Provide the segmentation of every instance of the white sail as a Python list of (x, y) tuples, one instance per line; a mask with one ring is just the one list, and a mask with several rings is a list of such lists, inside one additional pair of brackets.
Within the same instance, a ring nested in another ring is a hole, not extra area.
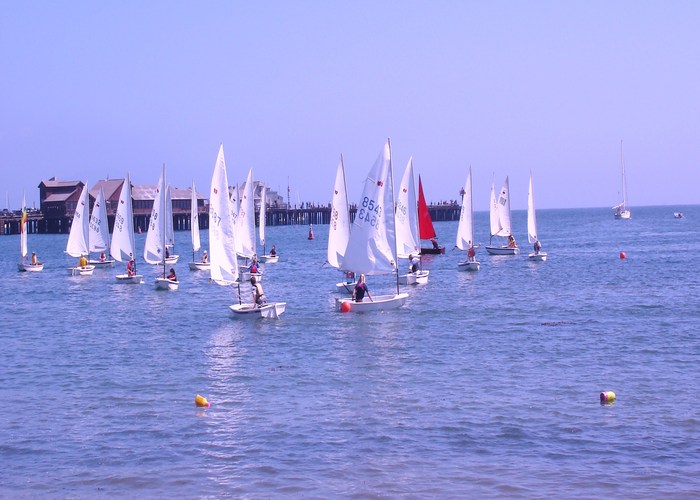
[(25, 197), (25, 193), (23, 191), (22, 204), (22, 216), (20, 222), (20, 262), (25, 257), (26, 257), (28, 252), (27, 247), (27, 228), (26, 226), (27, 214)]
[(238, 225), (238, 217), (240, 205), (240, 192), (237, 185), (230, 188), (229, 194), (230, 202), (229, 204), (234, 228), (236, 249), (236, 254), (242, 255), (242, 246), (241, 239), (238, 235), (239, 228)]
[(472, 174), (470, 165), (467, 179), (463, 189), (464, 193), (462, 200), (462, 204), (456, 239), (456, 247), (462, 250), (468, 250), (470, 246), (474, 245), (473, 230), (473, 215), (472, 192)]
[(156, 190), (156, 194), (151, 213), (144, 250), (144, 260), (150, 264), (157, 264), (164, 263), (165, 251), (166, 226), (167, 212), (165, 208), (165, 202), (167, 198), (165, 186), (165, 167), (163, 167)]
[(259, 215), (259, 237), (260, 243), (264, 248), (265, 246), (266, 212), (266, 190), (265, 186), (261, 186), (261, 195)]
[(499, 234), (502, 228), (500, 223), (499, 212), (497, 201), (495, 194), (495, 187), (493, 181), (490, 194), (490, 233), (492, 237)]
[(89, 248), (90, 252), (102, 252), (109, 249), (109, 232), (107, 214), (104, 193), (101, 186), (98, 195), (93, 207), (92, 213), (90, 217), (89, 230)]
[(89, 197), (87, 183), (83, 188), (75, 210), (66, 249), (66, 253), (73, 257), (79, 257), (83, 255), (87, 256), (89, 252), (88, 237), (89, 239)]
[(200, 237), (200, 232), (199, 228), (198, 215), (197, 196), (194, 179), (192, 183), (191, 194), (191, 211), (190, 218), (191, 232), (191, 236), (192, 246), (193, 252), (197, 252), (201, 248)]
[(243, 191), (238, 212), (236, 237), (239, 242), (239, 247), (238, 252), (242, 257), (251, 258), (255, 255), (256, 251), (255, 246), (255, 234), (253, 182), (252, 168), (249, 172)]
[(332, 200), (331, 215), (328, 240), (327, 259), (328, 263), (335, 268), (340, 268), (340, 264), (344, 256), (350, 235), (350, 221), (344, 167), (342, 155), (337, 169)]
[(414, 178), (414, 172), (412, 158), (409, 159), (400, 184), (397, 200), (396, 213), (396, 241), (397, 253), (399, 258), (407, 258), (411, 255), (418, 255), (420, 252), (420, 241), (418, 233), (418, 223), (417, 202)]
[(131, 191), (130, 177), (128, 174), (121, 189), (120, 196), (116, 213), (110, 250), (111, 256), (118, 261), (128, 261), (135, 257), (135, 250), (133, 224), (133, 213)]
[(393, 273), (396, 268), (395, 238), (393, 196), (392, 189), (393, 181), (391, 169), (391, 158), (390, 145), (386, 143), (374, 164), (367, 177), (357, 211), (347, 248), (341, 265), (342, 269), (368, 275)]
[(209, 218), (210, 272), (211, 279), (221, 285), (233, 284), (238, 278), (238, 267), (235, 249), (235, 233), (228, 188), (228, 183), (223, 146), (221, 144), (215, 165), (210, 189)]
[(530, 172), (529, 188), (528, 193), (528, 207), (527, 218), (528, 240), (529, 243), (533, 243), (538, 240), (537, 232), (537, 228), (535, 208), (533, 186), (533, 181), (532, 172)]
[(509, 180), (506, 176), (505, 182), (501, 190), (498, 198), (496, 204), (498, 210), (498, 214), (500, 229), (497, 233), (494, 233), (494, 235), (506, 237), (512, 235), (511, 213), (509, 191)]

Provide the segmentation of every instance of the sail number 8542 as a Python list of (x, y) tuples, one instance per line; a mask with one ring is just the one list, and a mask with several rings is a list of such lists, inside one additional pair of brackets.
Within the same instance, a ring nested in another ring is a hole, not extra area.
[(364, 197), (361, 203), (361, 207), (357, 214), (357, 218), (364, 221), (369, 222), (371, 226), (378, 227), (382, 216), (382, 207), (375, 200)]

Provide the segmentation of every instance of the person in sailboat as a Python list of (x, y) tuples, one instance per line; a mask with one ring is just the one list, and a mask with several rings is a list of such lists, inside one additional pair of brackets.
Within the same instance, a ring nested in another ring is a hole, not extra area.
[(100, 260), (100, 262), (104, 262), (106, 260), (106, 256), (104, 251), (102, 251), (99, 258)]
[(439, 245), (437, 239), (434, 237), (430, 239), (431, 244), (432, 242), (433, 249), (437, 250), (439, 249)]
[(516, 242), (513, 236), (511, 235), (509, 235), (507, 239), (507, 244), (509, 248), (516, 248), (517, 246)]
[(37, 265), (39, 264), (37, 256), (35, 252), (32, 252), (31, 259), (31, 265)]
[(169, 250), (167, 245), (166, 244), (165, 251), (165, 257), (166, 259), (170, 257), (170, 255)]
[(266, 304), (267, 300), (262, 287), (261, 283), (258, 282), (255, 276), (250, 277), (250, 282), (253, 287), (253, 301), (256, 307), (261, 307)]
[(533, 247), (535, 256), (539, 254), (542, 247), (541, 243), (540, 242), (536, 237), (535, 240)]
[(206, 264), (208, 261), (208, 254), (206, 250), (204, 250), (202, 254), (201, 262)]
[(312, 240), (314, 239), (314, 235), (312, 225), (311, 223), (309, 226), (308, 240)]
[(277, 255), (276, 246), (274, 245), (272, 245), (270, 252), (270, 256), (274, 256), (273, 257)]
[(345, 280), (346, 284), (348, 284), (355, 283), (355, 273), (351, 271), (347, 271), (345, 274)]
[(468, 261), (470, 262), (474, 262), (475, 260), (475, 247), (472, 243), (470, 240), (467, 254), (468, 256)]
[(167, 277), (168, 280), (173, 281), (177, 281), (177, 277), (174, 268), (171, 268), (169, 273)]
[(134, 259), (132, 257), (127, 264), (126, 270), (129, 277), (135, 276), (136, 272), (136, 268)]
[(250, 273), (252, 273), (257, 274), (259, 271), (258, 265), (258, 261), (257, 257), (253, 257), (253, 259), (251, 265), (249, 269)]
[(85, 256), (83, 255), (82, 254), (78, 262), (78, 267), (83, 268), (85, 268), (88, 264), (88, 262)]
[(366, 279), (364, 274), (361, 274), (360, 277), (353, 290), (352, 299), (356, 302), (362, 302), (366, 293), (371, 302), (373, 300), (366, 284)]
[(420, 259), (412, 254), (410, 254), (409, 257), (410, 272), (412, 273), (416, 273), (419, 269)]

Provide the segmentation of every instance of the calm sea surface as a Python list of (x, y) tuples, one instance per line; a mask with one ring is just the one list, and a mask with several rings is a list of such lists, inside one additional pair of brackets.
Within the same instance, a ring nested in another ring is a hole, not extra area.
[[(514, 212), (514, 225), (524, 256), (496, 258), (479, 249), (480, 273), (457, 272), (456, 265), (464, 256), (456, 250), (423, 259), (431, 273), (429, 285), (412, 289), (405, 308), (379, 314), (334, 313), (332, 286), (339, 277), (336, 270), (323, 267), (328, 226), (316, 226), (316, 240), (308, 242), (306, 226), (267, 227), (268, 244), (277, 244), (282, 260), (264, 268), (266, 295), (289, 303), (280, 320), (244, 322), (231, 319), (227, 306), (235, 300), (231, 290), (209, 283), (207, 274), (188, 271), (189, 233), (177, 233), (181, 287), (177, 292), (156, 292), (151, 284), (157, 268), (140, 264), (147, 283), (137, 287), (116, 284), (114, 277), (124, 266), (95, 271), (93, 277), (69, 277), (65, 268), (77, 261), (63, 254), (68, 235), (29, 235), (29, 245), (47, 265), (42, 273), (17, 273), (18, 236), (0, 236), (0, 401), (0, 496), (5, 497), (429, 497), (588, 497), (700, 497), (700, 292), (697, 257), (700, 252), (700, 206), (634, 208), (632, 221), (614, 221), (610, 209), (540, 210), (537, 215), (547, 263), (528, 262), (524, 212)], [(456, 233), (456, 222), (435, 224), (442, 242), (450, 249)], [(374, 293), (393, 290), (391, 278), (369, 277), (369, 288)], [(488, 244), (488, 214), (477, 213), (477, 239)], [(605, 407), (598, 402), (601, 390), (615, 390), (618, 401)], [(213, 404), (205, 410), (193, 405), (198, 392)], [(688, 218), (675, 221), (673, 210), (682, 210)], [(146, 234), (136, 237), (140, 254)]]

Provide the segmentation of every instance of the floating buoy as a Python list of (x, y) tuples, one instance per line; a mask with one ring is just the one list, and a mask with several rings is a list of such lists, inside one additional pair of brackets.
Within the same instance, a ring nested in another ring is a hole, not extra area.
[(621, 251), (619, 255), (619, 258), (623, 260), (627, 258), (626, 253), (623, 251)]
[(601, 404), (610, 403), (614, 402), (616, 398), (616, 394), (612, 391), (604, 391), (600, 393), (600, 400)]
[(198, 394), (197, 394), (195, 398), (195, 403), (197, 407), (210, 407), (211, 405), (206, 398)]
[(342, 312), (350, 312), (351, 310), (351, 306), (350, 302), (346, 301), (341, 303), (340, 310)]

